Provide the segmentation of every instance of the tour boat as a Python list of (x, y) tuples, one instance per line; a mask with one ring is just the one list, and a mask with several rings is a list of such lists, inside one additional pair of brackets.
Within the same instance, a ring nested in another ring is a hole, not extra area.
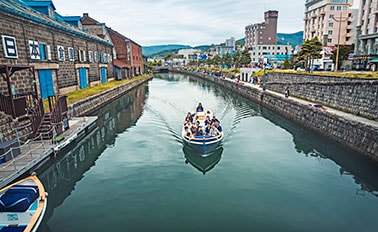
[(192, 122), (186, 121), (184, 122), (182, 130), (182, 137), (184, 141), (185, 144), (189, 146), (193, 149), (197, 151), (204, 156), (218, 147), (221, 142), (223, 138), (223, 134), (222, 130), (217, 136), (204, 135), (200, 135), (196, 136), (195, 135), (189, 136), (186, 135), (185, 127), (187, 127), (191, 128), (191, 126), (196, 124), (197, 121), (199, 121), (199, 125), (203, 128), (204, 131), (206, 117), (209, 116), (211, 120), (214, 116), (211, 110), (205, 110), (202, 112), (190, 112), (193, 116), (193, 120)]
[(202, 156), (198, 155), (197, 151), (195, 151), (187, 147), (184, 147), (183, 150), (185, 157), (186, 158), (185, 163), (189, 163), (199, 171), (203, 173), (204, 174), (209, 171), (213, 169), (219, 162), (221, 160), (221, 156), (223, 151), (223, 147), (220, 147), (211, 152), (206, 156)]
[(40, 224), (45, 213), (47, 205), (47, 194), (41, 182), (35, 174), (32, 175), (5, 187), (0, 190), (0, 231), (11, 231), (9, 232), (18, 231), (36, 231)]

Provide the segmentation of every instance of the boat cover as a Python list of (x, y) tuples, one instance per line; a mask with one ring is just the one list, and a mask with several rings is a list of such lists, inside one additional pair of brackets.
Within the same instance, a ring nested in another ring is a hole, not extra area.
[(35, 186), (15, 185), (6, 191), (0, 198), (0, 212), (25, 212), (30, 206), (39, 196), (38, 188), (39, 187)]

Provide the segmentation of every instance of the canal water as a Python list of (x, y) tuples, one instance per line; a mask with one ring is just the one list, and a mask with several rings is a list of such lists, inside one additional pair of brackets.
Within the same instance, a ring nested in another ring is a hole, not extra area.
[[(150, 82), (133, 90), (95, 113), (98, 117), (97, 125), (89, 135), (59, 154), (57, 158), (37, 170), (49, 194), (47, 211), (39, 231), (165, 231), (291, 231), (324, 231), (378, 231), (378, 171), (376, 167), (359, 159), (351, 152), (321, 136), (314, 134), (251, 102), (216, 86), (186, 75), (168, 73), (155, 76)], [(208, 157), (202, 158), (196, 153), (184, 147), (180, 136), (182, 124), (188, 111), (194, 109), (200, 101), (207, 108), (212, 109), (221, 122), (225, 136), (222, 145)]]

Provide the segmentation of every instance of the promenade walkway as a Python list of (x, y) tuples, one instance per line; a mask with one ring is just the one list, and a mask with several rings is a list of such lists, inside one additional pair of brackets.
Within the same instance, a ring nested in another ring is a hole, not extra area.
[[(355, 115), (338, 110), (325, 106), (322, 107), (318, 109), (320, 110), (324, 110), (335, 115), (337, 115), (346, 119), (360, 122), (361, 123), (371, 126), (377, 129), (378, 131), (378, 121), (371, 120)], [(312, 102), (294, 97), (289, 95), (288, 99), (292, 100), (309, 107), (314, 107), (317, 103)], [(254, 84), (247, 82), (240, 81), (239, 84), (242, 85), (249, 86), (247, 87), (258, 89), (262, 91), (261, 87), (257, 84)], [(285, 98), (284, 97), (286, 96), (284, 94), (273, 91), (266, 89), (265, 92)], [(233, 80), (229, 78), (225, 78), (226, 80), (230, 82), (237, 83), (236, 79)]]
[(12, 158), (8, 161), (0, 163), (0, 188), (4, 187), (26, 173), (31, 172), (39, 166), (43, 165), (50, 157), (54, 157), (59, 151), (73, 142), (77, 139), (80, 139), (86, 135), (95, 125), (97, 117), (79, 117), (70, 119), (69, 122), (70, 127), (61, 135), (65, 138), (59, 143), (54, 143), (50, 140), (42, 140), (41, 136), (31, 140), (26, 141), (24, 144), (18, 147), (14, 147), (1, 156), (3, 158), (7, 156)]

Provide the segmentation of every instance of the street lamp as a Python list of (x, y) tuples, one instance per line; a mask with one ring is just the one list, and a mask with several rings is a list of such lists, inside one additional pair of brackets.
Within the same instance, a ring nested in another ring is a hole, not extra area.
[(348, 17), (344, 19), (342, 19), (342, 13), (340, 12), (339, 20), (334, 17), (331, 18), (336, 21), (337, 22), (338, 22), (338, 37), (337, 46), (336, 55), (335, 70), (333, 71), (337, 72), (338, 70), (339, 53), (340, 41), (341, 25), (341, 23), (347, 21)]

